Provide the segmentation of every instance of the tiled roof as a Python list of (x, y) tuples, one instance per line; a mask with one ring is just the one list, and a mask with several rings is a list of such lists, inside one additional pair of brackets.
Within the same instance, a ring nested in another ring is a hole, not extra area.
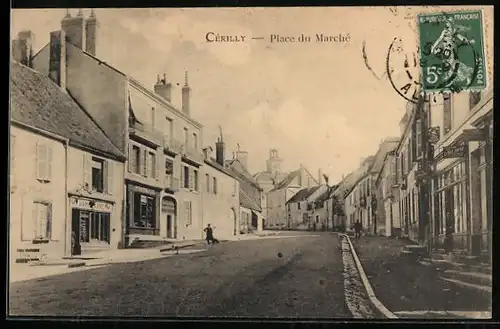
[(243, 164), (237, 159), (231, 159), (233, 160), (228, 160), (226, 161), (226, 165), (229, 169), (233, 171), (240, 177), (251, 183), (255, 186), (259, 188), (257, 182), (254, 177), (250, 174)]
[(240, 205), (248, 209), (254, 210), (257, 211), (262, 211), (262, 209), (258, 203), (256, 202), (241, 189), (240, 189), (239, 193), (240, 201)]
[(41, 74), (17, 62), (11, 62), (11, 120), (41, 129), (68, 139), (72, 145), (85, 147), (124, 159), (124, 155), (107, 137), (104, 133), (85, 111), (76, 102), (48, 77)]
[(290, 173), (281, 181), (277, 184), (276, 185), (274, 189), (275, 190), (281, 189), (288, 186), (295, 178), (300, 176), (300, 169), (299, 169)]
[(306, 199), (321, 187), (322, 186), (313, 186), (315, 187), (305, 188), (300, 190), (291, 198), (285, 203), (287, 204), (302, 201), (303, 201)]
[(378, 151), (374, 158), (373, 163), (369, 172), (376, 173), (380, 172), (382, 168), (388, 152), (392, 151), (397, 148), (399, 142), (399, 138), (395, 140), (387, 140), (383, 142), (380, 146)]

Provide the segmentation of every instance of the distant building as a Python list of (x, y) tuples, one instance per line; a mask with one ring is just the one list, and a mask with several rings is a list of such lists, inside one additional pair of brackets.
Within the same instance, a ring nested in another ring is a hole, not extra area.
[(261, 172), (257, 173), (253, 176), (263, 191), (262, 196), (261, 204), (262, 208), (262, 214), (265, 221), (268, 222), (267, 193), (273, 189), (275, 185), (283, 180), (287, 177), (288, 173), (282, 171), (281, 164), (282, 166), (283, 159), (279, 157), (278, 150), (271, 148), (269, 158), (266, 162), (266, 170)]
[(318, 182), (302, 164), (299, 169), (292, 172), (283, 180), (275, 185), (275, 186), (267, 195), (267, 210), (268, 218), (266, 222), (269, 227), (283, 227), (287, 226), (287, 219), (286, 202), (291, 198), (299, 191), (304, 188), (311, 187), (318, 185)]
[(299, 191), (286, 202), (286, 224), (287, 228), (302, 228), (302, 229), (311, 227), (315, 224), (319, 230), (321, 224), (320, 215), (318, 214), (314, 214), (314, 201), (325, 192), (327, 191), (327, 185), (320, 185), (299, 190)]
[[(84, 254), (97, 250), (121, 248), (123, 242), (122, 214), (124, 210), (124, 168), (125, 156), (77, 103), (46, 76), (14, 61), (11, 66), (10, 177), (10, 215), (9, 230), (11, 258), (21, 261), (46, 254), (48, 258)], [(24, 249), (40, 249), (39, 253), (27, 256)]]

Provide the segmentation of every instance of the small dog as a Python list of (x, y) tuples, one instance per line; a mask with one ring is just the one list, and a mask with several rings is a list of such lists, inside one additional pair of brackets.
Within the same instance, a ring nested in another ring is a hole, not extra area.
[(221, 242), (217, 239), (215, 237), (212, 241), (213, 244), (218, 244)]

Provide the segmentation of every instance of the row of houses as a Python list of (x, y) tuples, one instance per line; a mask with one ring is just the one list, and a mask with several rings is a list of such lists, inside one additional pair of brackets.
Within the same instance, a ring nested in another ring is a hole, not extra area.
[(261, 189), (238, 157), (227, 160), (222, 132), (215, 145), (215, 159), (212, 155), (212, 147), (203, 147), (203, 125), (192, 118), (190, 106), (191, 90), (186, 73), (182, 94), (182, 105), (180, 110), (171, 103), (172, 84), (160, 76), (152, 89), (96, 57), (98, 20), (94, 12), (86, 18), (80, 10), (75, 17), (68, 12), (61, 22), (61, 30), (50, 33), (50, 42), (34, 55), (34, 34), (30, 31), (22, 31), (12, 43), (11, 76), (10, 176), (10, 251), (13, 258), (17, 249), (41, 245), (45, 253), (56, 256), (68, 256), (103, 249), (132, 247), (136, 241), (154, 241), (196, 239), (203, 238), (203, 229), (209, 222), (215, 229), (215, 235), (222, 239), (262, 228)]
[(430, 250), (456, 251), (474, 255), (491, 255), (492, 247), (493, 121), (493, 90), (487, 90), (428, 96), (421, 96), (417, 103), (409, 103), (400, 122), (401, 137), (396, 140), (392, 138), (385, 148), (380, 148), (372, 162), (363, 164), (360, 169), (365, 173), (345, 199), (346, 218), (349, 224), (359, 219), (368, 233), (390, 236), (405, 236), (416, 242), (427, 245)]

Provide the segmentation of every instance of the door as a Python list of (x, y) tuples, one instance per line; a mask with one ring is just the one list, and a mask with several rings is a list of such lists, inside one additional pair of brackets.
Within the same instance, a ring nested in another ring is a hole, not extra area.
[(81, 255), (80, 236), (80, 213), (77, 209), (73, 209), (72, 212), (72, 224), (71, 245), (71, 255)]
[(171, 214), (167, 214), (166, 225), (166, 234), (167, 238), (173, 238), (173, 221), (172, 219), (173, 215)]

